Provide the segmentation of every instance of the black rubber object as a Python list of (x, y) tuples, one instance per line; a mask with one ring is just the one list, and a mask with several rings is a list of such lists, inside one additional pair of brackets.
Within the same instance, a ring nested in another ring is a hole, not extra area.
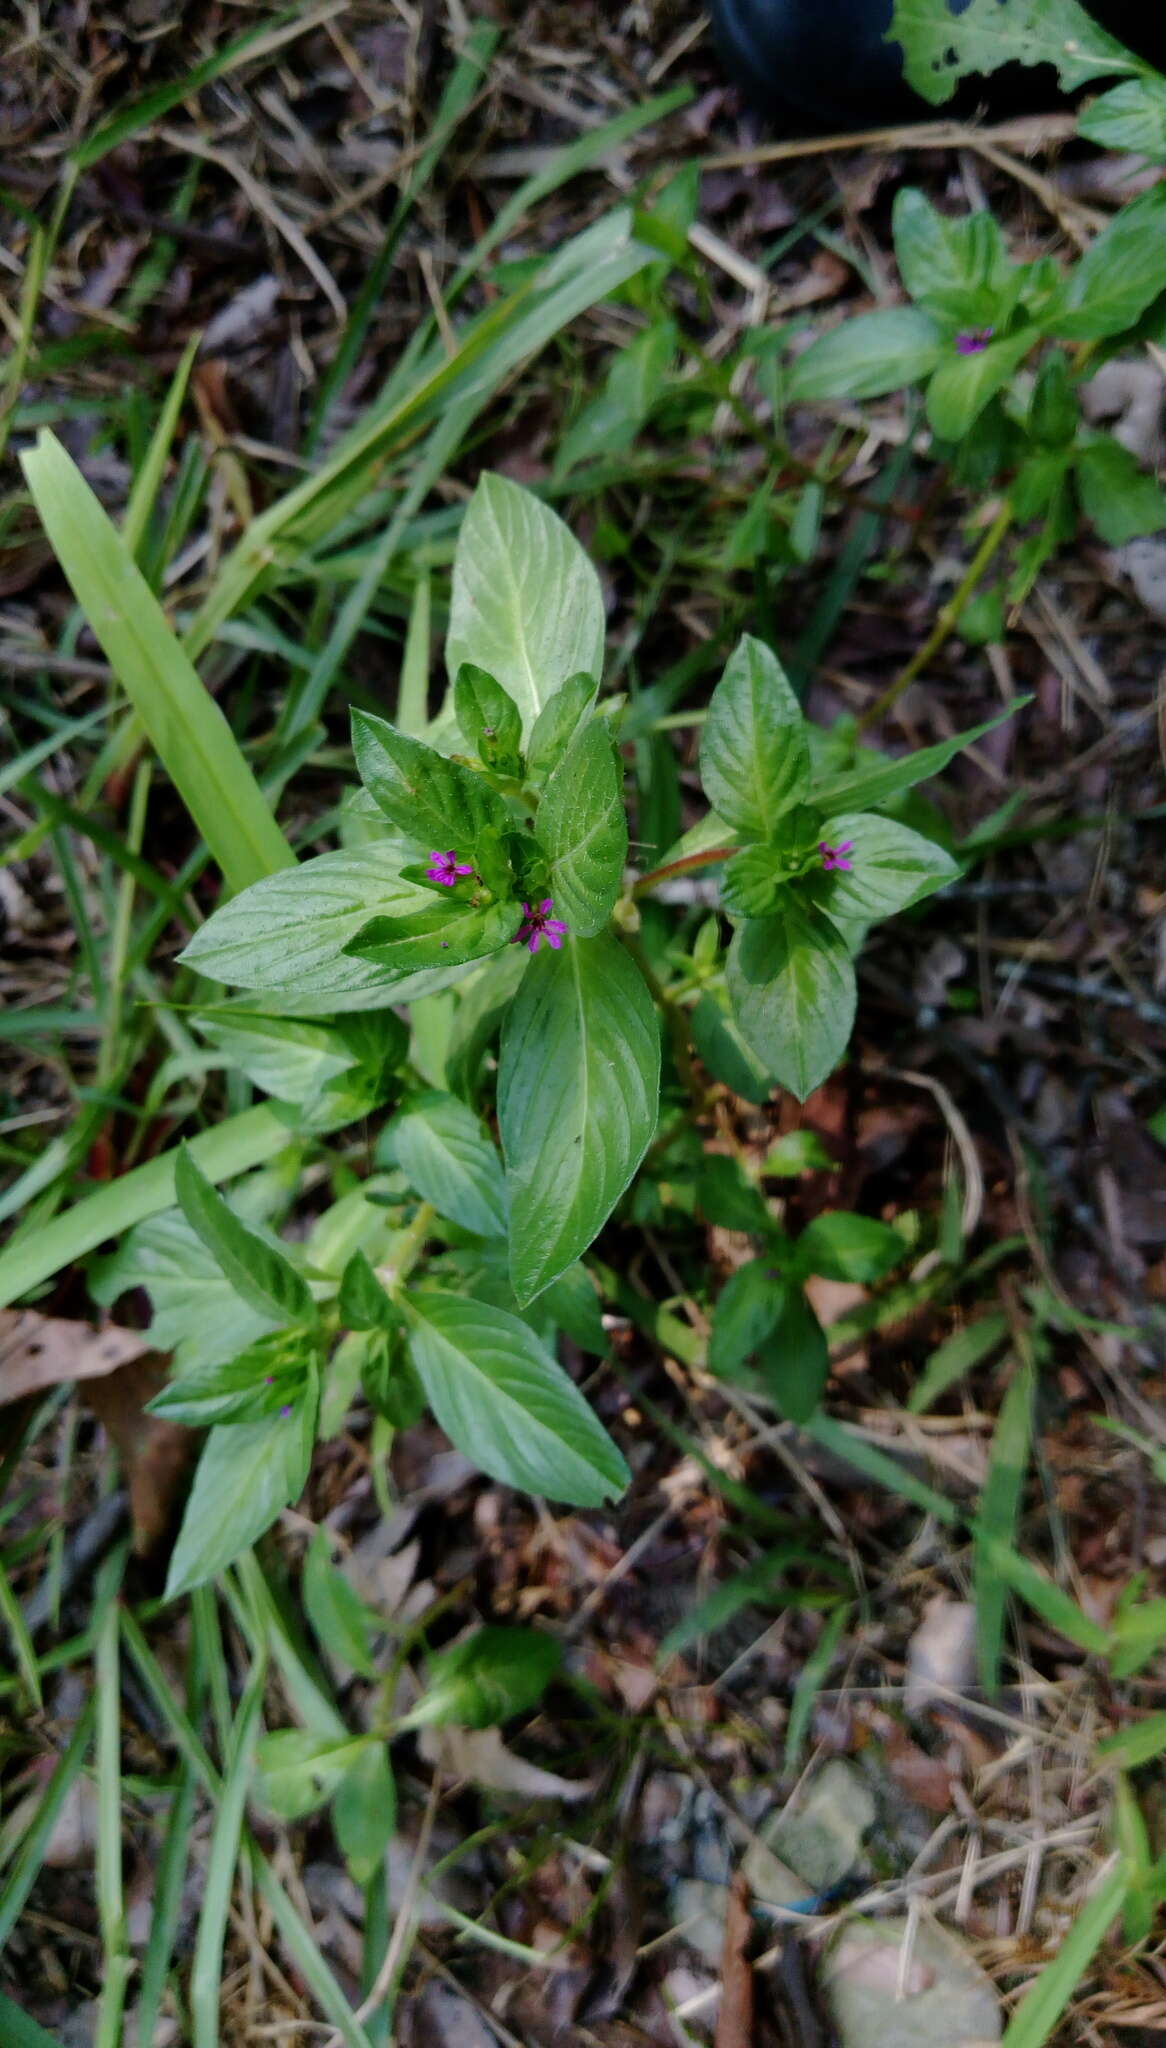
[[(784, 125), (804, 129), (856, 129), (983, 108), (999, 114), (1051, 106), (1058, 102), (1057, 77), (1051, 66), (1028, 67), (1012, 64), (985, 78), (969, 78), (945, 107), (931, 107), (903, 83), (900, 46), (884, 40), (893, 14), (893, 0), (708, 0), (715, 36), (726, 66), (752, 104)], [(1166, 9), (1160, 0), (1085, 0), (1096, 21), (1138, 53), (1166, 71)]]

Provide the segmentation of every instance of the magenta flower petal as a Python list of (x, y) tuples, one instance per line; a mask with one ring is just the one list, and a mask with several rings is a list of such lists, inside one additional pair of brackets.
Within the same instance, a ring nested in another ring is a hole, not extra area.
[(959, 333), (955, 338), (955, 347), (960, 356), (970, 356), (984, 351), (993, 337), (994, 331), (992, 327), (988, 326), (983, 328)]
[(540, 941), (544, 936), (552, 948), (558, 950), (568, 926), (550, 915), (553, 909), (553, 899), (547, 897), (536, 910), (528, 903), (523, 904), (523, 918), (512, 942), (526, 945), (532, 954), (537, 953)]
[(444, 851), (432, 850), (429, 856), (431, 864), (426, 873), (426, 879), (441, 886), (454, 887), (458, 877), (475, 873), (472, 865), (467, 863), (459, 863), (454, 848)]

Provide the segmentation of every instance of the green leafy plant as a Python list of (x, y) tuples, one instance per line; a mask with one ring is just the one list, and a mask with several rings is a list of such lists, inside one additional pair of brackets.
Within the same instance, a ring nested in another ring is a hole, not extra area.
[[(1021, 601), (1056, 548), (1073, 537), (1081, 515), (1114, 546), (1166, 526), (1166, 496), (1121, 442), (1085, 423), (1080, 391), (1106, 358), (1158, 321), (1166, 296), (1166, 191), (1156, 186), (1122, 207), (1075, 264), (1064, 271), (1048, 256), (1023, 264), (1010, 257), (999, 222), (987, 211), (954, 218), (941, 214), (920, 191), (907, 187), (896, 195), (893, 218), (895, 253), (911, 304), (856, 316), (812, 343), (790, 367), (787, 396), (794, 401), (871, 397), (919, 382), (938, 453), (949, 462), (955, 479), (978, 492), (995, 486), (1004, 494), (985, 557), (977, 561), (976, 583), (1010, 531), (1018, 534), (1006, 595), (1011, 603)], [(993, 637), (978, 630), (967, 589), (957, 609), (975, 637)]]
[[(692, 1040), (716, 1076), (726, 1045), (766, 1092), (776, 1082), (803, 1100), (843, 1057), (855, 1013), (854, 953), (871, 921), (907, 910), (960, 873), (950, 853), (885, 810), (977, 733), (895, 760), (810, 728), (774, 654), (758, 639), (741, 640), (712, 696), (699, 759), (709, 815), (654, 871), (630, 878), (618, 698), (599, 698), (605, 625), (597, 572), (566, 527), (535, 495), (486, 474), (465, 513), (455, 555), (446, 653), (451, 692), (424, 737), (365, 711), (353, 715), (354, 758), (363, 783), (342, 848), (272, 872), (225, 901), (190, 939), (182, 959), (198, 975), (245, 991), (195, 1014), (216, 1054), (272, 1098), (300, 1145), (384, 1109), (375, 1172), (322, 1214), (305, 1243), (280, 1240), (273, 1178), (261, 1172), (221, 1196), (192, 1150), (179, 1150), (172, 1180), (178, 1207), (141, 1221), (93, 1277), (104, 1302), (140, 1282), (153, 1298), (157, 1341), (175, 1343), (175, 1373), (154, 1406), (175, 1421), (209, 1428), (169, 1576), (171, 1596), (223, 1570), (302, 1488), (339, 1360), (390, 1431), (427, 1404), (452, 1441), (493, 1477), (553, 1499), (596, 1506), (620, 1493), (629, 1476), (622, 1456), (554, 1354), (556, 1331), (601, 1354), (607, 1347), (596, 1293), (581, 1260), (620, 1206), (658, 1130), (662, 1100), (698, 1106)], [(896, 1233), (858, 1217), (822, 1217), (791, 1245), (757, 1196), (707, 1162), (720, 1210), (761, 1231), (766, 1254), (728, 1283), (717, 1309), (710, 1362), (728, 1372), (765, 1353), (765, 1386), (787, 1416), (811, 1415), (826, 1381), (826, 1341), (801, 1289), (808, 1273), (874, 1279), (903, 1251)], [(706, 929), (694, 983), (704, 1016), (653, 967), (640, 932), (642, 902), (672, 874), (715, 864), (731, 938)], [(427, 1044), (427, 1021), (444, 1018), (440, 1053)]]

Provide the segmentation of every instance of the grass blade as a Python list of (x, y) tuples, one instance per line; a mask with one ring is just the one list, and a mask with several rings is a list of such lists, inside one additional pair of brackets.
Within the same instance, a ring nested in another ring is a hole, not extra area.
[(260, 1656), (253, 1665), (235, 1722), (218, 1802), (193, 1963), (190, 1990), (193, 2048), (220, 2048), (220, 1993), (224, 1940), (241, 1844), (245, 1805), (252, 1774), (254, 1746), (266, 1675), (266, 1660)]
[(0, 1993), (0, 2038), (7, 2048), (61, 2048), (57, 2038), (49, 2034), (36, 2022), (23, 2013), (9, 1998)]
[(276, 49), (344, 10), (340, 0), (328, 0), (328, 4), (306, 12), (297, 6), (245, 32), (175, 79), (169, 80), (131, 102), (103, 124), (75, 150), (72, 161), (77, 170), (87, 170), (136, 133), (199, 92), (203, 87), (245, 63)]
[[(0, 1306), (5, 1306), (133, 1224), (175, 1204), (174, 1167), (176, 1152), (171, 1150), (87, 1197), (0, 1253)], [(228, 1180), (268, 1161), (293, 1141), (288, 1125), (265, 1103), (229, 1119), (189, 1141), (191, 1152), (207, 1176), (215, 1183)]]
[(105, 1567), (106, 1597), (96, 1646), (97, 1760), (98, 1822), (96, 1870), (98, 1910), (103, 1952), (103, 1982), (94, 2048), (120, 2048), (126, 1988), (132, 1966), (125, 1919), (122, 1860), (121, 1718), (118, 1609), (113, 1594), (120, 1581), (125, 1558), (124, 1549)]
[(122, 538), (62, 445), (44, 428), (34, 449), (22, 455), (23, 470), (43, 525), (71, 587), (173, 783), (233, 892), (295, 860), (220, 708), (205, 689)]
[(139, 556), (147, 522), (156, 500), (201, 336), (196, 333), (189, 341), (175, 372), (149, 443), (145, 459), (134, 480), (123, 523), (122, 536), (128, 550), (136, 560)]
[(2, 1564), (0, 1564), (0, 1615), (10, 1636), (17, 1667), (32, 1699), (38, 1709), (43, 1705), (40, 1677), (34, 1647), (20, 1607)]
[(983, 1537), (989, 1535), (1008, 1548), (1013, 1548), (1030, 1448), (1036, 1377), (1032, 1359), (1024, 1360), (1005, 1392), (993, 1437), (987, 1474), (981, 1498), (973, 1557), (973, 1589), (976, 1612), (977, 1659), (980, 1682), (990, 1698), (998, 1690), (1008, 1587), (990, 1561)]
[[(244, 1830), (243, 1840), (250, 1872), (278, 1928), (287, 1955), (295, 1965), (321, 2011), (337, 2029), (348, 2048), (373, 2048), (365, 2029), (356, 2018), (314, 1938), (258, 1846)], [(205, 1792), (216, 1802), (221, 1796), (222, 1783), (190, 1721), (175, 1700), (135, 1617), (123, 1610), (122, 1625), (126, 1647), (179, 1752), (191, 1768)]]
[(798, 1766), (806, 1734), (809, 1728), (814, 1702), (851, 1616), (852, 1608), (842, 1603), (827, 1619), (818, 1640), (800, 1672), (794, 1687), (786, 1736), (784, 1764), (787, 1772), (793, 1772)]
[(40, 1871), (45, 1847), (64, 1802), (81, 1771), (92, 1733), (95, 1715), (95, 1701), (90, 1699), (80, 1715), (69, 1742), (50, 1779), (36, 1817), (0, 1895), (0, 1950), (6, 1944)]
[(1115, 1863), (1079, 1913), (1052, 1962), (1048, 1962), (1014, 2014), (1003, 2037), (1001, 2048), (1044, 2048), (1112, 1923), (1122, 1910), (1130, 1882), (1130, 1873), (1123, 1860)]
[(805, 1425), (806, 1433), (829, 1450), (846, 1461), (874, 1482), (933, 1515), (946, 1526), (954, 1525), (960, 1518), (958, 1509), (953, 1503), (901, 1465), (886, 1453), (850, 1431), (833, 1418), (819, 1412)]
[(1097, 1763), (1114, 1764), (1126, 1770), (1132, 1770), (1160, 1755), (1166, 1748), (1166, 1712), (1156, 1712), (1098, 1741), (1095, 1753)]
[(982, 1552), (984, 1564), (1044, 1620), (1049, 1627), (1090, 1654), (1106, 1655), (1111, 1646), (1111, 1638), (1107, 1631), (1091, 1619), (1071, 1597), (1032, 1562), (999, 1538), (994, 1532), (976, 1524), (975, 1533), (978, 1550)]

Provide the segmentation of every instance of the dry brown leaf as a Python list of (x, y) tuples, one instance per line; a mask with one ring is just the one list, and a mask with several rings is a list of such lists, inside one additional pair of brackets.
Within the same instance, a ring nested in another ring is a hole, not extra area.
[(146, 1336), (111, 1324), (100, 1330), (77, 1320), (47, 1317), (34, 1310), (0, 1310), (0, 1405), (49, 1389), (63, 1381), (92, 1379), (104, 1376), (145, 1354), (150, 1349)]
[(148, 1352), (85, 1387), (84, 1396), (119, 1452), (129, 1494), (135, 1554), (146, 1558), (162, 1545), (169, 1533), (190, 1466), (202, 1440), (201, 1433), (146, 1412), (146, 1403), (160, 1390), (167, 1377), (167, 1360)]

